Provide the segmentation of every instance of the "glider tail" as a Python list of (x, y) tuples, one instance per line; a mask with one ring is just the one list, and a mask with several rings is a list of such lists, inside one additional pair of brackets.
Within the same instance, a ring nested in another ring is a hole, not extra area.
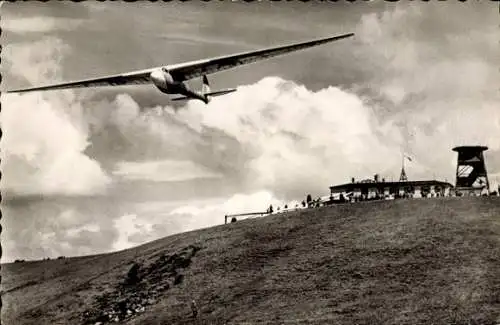
[(195, 97), (188, 97), (184, 96), (182, 97), (172, 98), (173, 101), (181, 101), (193, 99), (199, 99), (203, 101), (207, 104), (211, 99), (212, 97), (219, 96), (234, 92), (238, 89), (234, 88), (214, 91), (211, 91), (207, 76), (203, 74), (202, 81), (202, 88), (200, 93)]

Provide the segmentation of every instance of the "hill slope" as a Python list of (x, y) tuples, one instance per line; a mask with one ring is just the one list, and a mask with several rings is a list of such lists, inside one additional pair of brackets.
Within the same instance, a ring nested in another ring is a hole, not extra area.
[[(457, 198), (369, 202), (306, 210), (251, 220), (175, 235), (131, 249), (110, 254), (56, 260), (9, 264), (2, 266), (3, 311), (3, 324), (107, 324), (116, 319), (125, 324), (193, 324), (193, 308), (198, 311), (198, 324), (251, 323), (353, 324), (495, 324), (500, 321), (500, 197), (484, 198)], [(196, 307), (189, 306), (194, 299)]]

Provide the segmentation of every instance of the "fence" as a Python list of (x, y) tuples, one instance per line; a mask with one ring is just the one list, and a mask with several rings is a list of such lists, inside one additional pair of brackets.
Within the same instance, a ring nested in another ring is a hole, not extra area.
[(242, 216), (252, 216), (254, 215), (263, 216), (268, 214), (268, 212), (250, 212), (252, 213), (247, 213), (233, 214), (225, 215), (225, 224), (227, 224), (227, 222), (228, 218), (234, 218)]

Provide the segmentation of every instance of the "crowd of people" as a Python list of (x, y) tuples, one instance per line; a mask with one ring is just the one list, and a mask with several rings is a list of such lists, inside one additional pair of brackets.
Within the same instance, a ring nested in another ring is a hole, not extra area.
[[(415, 193), (409, 192), (404, 192), (400, 193), (396, 193), (388, 195), (384, 194), (376, 193), (372, 195), (363, 194), (359, 195), (353, 195), (353, 193), (341, 193), (335, 196), (331, 194), (328, 198), (320, 198), (312, 199), (312, 195), (308, 194), (305, 199), (299, 204), (295, 204), (293, 207), (286, 204), (282, 207), (278, 206), (275, 208), (272, 204), (267, 208), (266, 213), (267, 215), (295, 210), (310, 208), (316, 208), (324, 206), (347, 203), (351, 203), (369, 201), (403, 199), (411, 199), (416, 198)], [(420, 198), (430, 198), (447, 197), (451, 196), (455, 197), (464, 196), (464, 194), (451, 190), (447, 192), (429, 192), (425, 191), (418, 196)], [(493, 191), (483, 195), (495, 196), (500, 195), (500, 185), (498, 191)], [(231, 223), (235, 222), (238, 220), (233, 216), (231, 219)]]
[[(366, 201), (388, 200), (403, 199), (412, 199), (417, 197), (414, 192), (405, 192), (390, 194), (384, 194), (376, 193), (372, 195), (363, 194), (359, 195), (353, 195), (353, 193), (342, 193), (334, 196), (331, 194), (329, 198), (325, 199), (319, 198), (313, 200), (310, 194), (307, 195), (306, 200), (303, 200), (300, 205), (296, 203), (295, 207), (289, 207), (286, 203), (282, 208), (277, 206), (276, 211), (272, 205), (270, 205), (267, 210), (267, 214), (277, 213), (292, 210), (290, 209), (298, 210), (296, 209), (312, 208), (330, 205), (346, 203), (352, 203)], [(459, 197), (465, 194), (451, 190), (448, 192), (441, 192), (439, 191), (435, 192), (425, 191), (420, 194), (417, 198), (428, 198), (451, 197)], [(500, 186), (498, 191), (493, 191), (486, 194), (482, 194), (482, 196), (495, 196), (500, 195)]]
[(299, 204), (295, 204), (295, 206), (290, 208), (288, 204), (286, 204), (282, 207), (277, 206), (276, 211), (273, 206), (274, 205), (270, 205), (267, 210), (267, 213), (270, 214), (288, 211), (291, 210), (303, 209), (308, 208), (319, 207), (325, 204), (325, 201), (318, 197), (317, 199), (312, 199), (312, 195), (308, 194), (305, 200), (304, 200)]

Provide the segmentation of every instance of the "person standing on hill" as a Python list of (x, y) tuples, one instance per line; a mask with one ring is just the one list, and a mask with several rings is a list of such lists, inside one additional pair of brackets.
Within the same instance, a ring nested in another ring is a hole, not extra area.
[(191, 303), (191, 307), (193, 319), (197, 319), (198, 317), (198, 307), (195, 300), (192, 300)]
[(309, 193), (306, 198), (307, 207), (310, 207), (312, 202), (312, 197)]

